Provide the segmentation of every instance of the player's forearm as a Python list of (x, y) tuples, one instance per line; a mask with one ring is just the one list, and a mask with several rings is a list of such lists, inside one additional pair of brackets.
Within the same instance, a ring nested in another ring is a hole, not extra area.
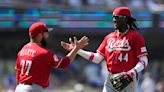
[(104, 58), (101, 54), (97, 53), (95, 53), (87, 51), (81, 49), (77, 52), (79, 56), (80, 55), (82, 57), (95, 63), (100, 63)]
[(73, 48), (66, 56), (66, 57), (62, 59), (61, 63), (59, 64), (58, 68), (60, 68), (64, 69), (69, 66), (69, 64), (73, 61), (76, 56), (77, 52), (79, 49), (77, 48)]
[(57, 67), (60, 68), (64, 69), (68, 67), (71, 62), (69, 58), (70, 57), (64, 57), (61, 62), (59, 66)]
[(148, 64), (148, 60), (147, 56), (141, 56), (139, 59), (139, 61), (136, 66), (132, 69), (128, 71), (128, 72), (132, 78), (137, 77), (139, 75), (137, 74), (144, 70), (147, 66)]
[(148, 60), (147, 56), (141, 56), (139, 59), (139, 61), (135, 67), (134, 68), (138, 73), (145, 69), (146, 68), (148, 64)]
[(73, 61), (77, 54), (77, 52), (79, 49), (75, 47), (67, 54), (66, 58), (67, 57), (71, 60), (69, 61)]

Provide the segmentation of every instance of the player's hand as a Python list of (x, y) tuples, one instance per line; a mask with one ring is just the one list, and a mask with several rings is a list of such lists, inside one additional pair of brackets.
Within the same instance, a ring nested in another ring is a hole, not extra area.
[(81, 49), (88, 45), (88, 41), (89, 41), (88, 37), (84, 36), (79, 40), (78, 41), (76, 37), (72, 38), (74, 39), (74, 42), (71, 37), (70, 39), (69, 37), (69, 43), (67, 43), (63, 41), (61, 41), (61, 45), (65, 50), (69, 51), (73, 49), (74, 47), (78, 49)]
[(77, 49), (81, 49), (88, 45), (89, 43), (88, 44), (89, 38), (85, 36), (84, 36), (79, 40), (78, 41), (76, 37), (74, 37), (74, 42), (73, 46), (77, 48)]
[(72, 38), (69, 38), (70, 43), (69, 43), (62, 41), (61, 40), (61, 45), (65, 50), (69, 51), (73, 49), (74, 47), (74, 43), (72, 42)]
[(137, 73), (134, 69), (132, 69), (126, 73), (128, 74), (132, 77), (130, 78), (136, 78), (138, 74)]

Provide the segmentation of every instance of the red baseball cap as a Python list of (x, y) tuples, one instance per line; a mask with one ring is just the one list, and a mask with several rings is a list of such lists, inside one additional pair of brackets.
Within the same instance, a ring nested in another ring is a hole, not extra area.
[(29, 35), (32, 36), (36, 36), (40, 33), (48, 32), (48, 29), (46, 25), (44, 24), (46, 23), (40, 22), (36, 22), (32, 24), (29, 29)]
[(131, 17), (131, 12), (129, 8), (127, 7), (119, 7), (117, 8), (113, 11), (113, 15), (119, 15), (126, 16), (134, 20), (137, 20)]

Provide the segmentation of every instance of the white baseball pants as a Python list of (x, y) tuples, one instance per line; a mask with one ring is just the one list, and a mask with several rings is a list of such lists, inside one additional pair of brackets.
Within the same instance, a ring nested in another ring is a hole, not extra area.
[(29, 85), (25, 84), (21, 84), (17, 85), (17, 86), (15, 90), (15, 92), (44, 92), (44, 89), (40, 86), (36, 84)]

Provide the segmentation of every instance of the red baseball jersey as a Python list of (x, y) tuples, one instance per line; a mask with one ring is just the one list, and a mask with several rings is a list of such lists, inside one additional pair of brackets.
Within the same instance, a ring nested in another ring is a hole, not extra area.
[(136, 31), (130, 29), (125, 33), (120, 35), (118, 31), (115, 31), (106, 36), (101, 44), (97, 50), (97, 52), (101, 54), (105, 57), (107, 65), (108, 71), (112, 73), (115, 73), (126, 72), (135, 67), (136, 65), (139, 61), (139, 57), (145, 55), (147, 55), (147, 51), (144, 43), (144, 39), (142, 35)]
[(70, 61), (68, 57), (63, 58), (63, 59), (58, 56), (55, 54), (54, 54), (49, 50), (45, 48), (44, 48), (36, 43), (34, 43), (30, 42), (23, 47), (18, 54), (16, 64), (16, 77), (18, 82), (20, 83), (24, 83), (32, 85), (34, 83), (39, 85), (45, 88), (46, 87), (49, 85), (49, 81), (51, 69), (54, 68), (63, 68), (67, 67), (70, 63)]

